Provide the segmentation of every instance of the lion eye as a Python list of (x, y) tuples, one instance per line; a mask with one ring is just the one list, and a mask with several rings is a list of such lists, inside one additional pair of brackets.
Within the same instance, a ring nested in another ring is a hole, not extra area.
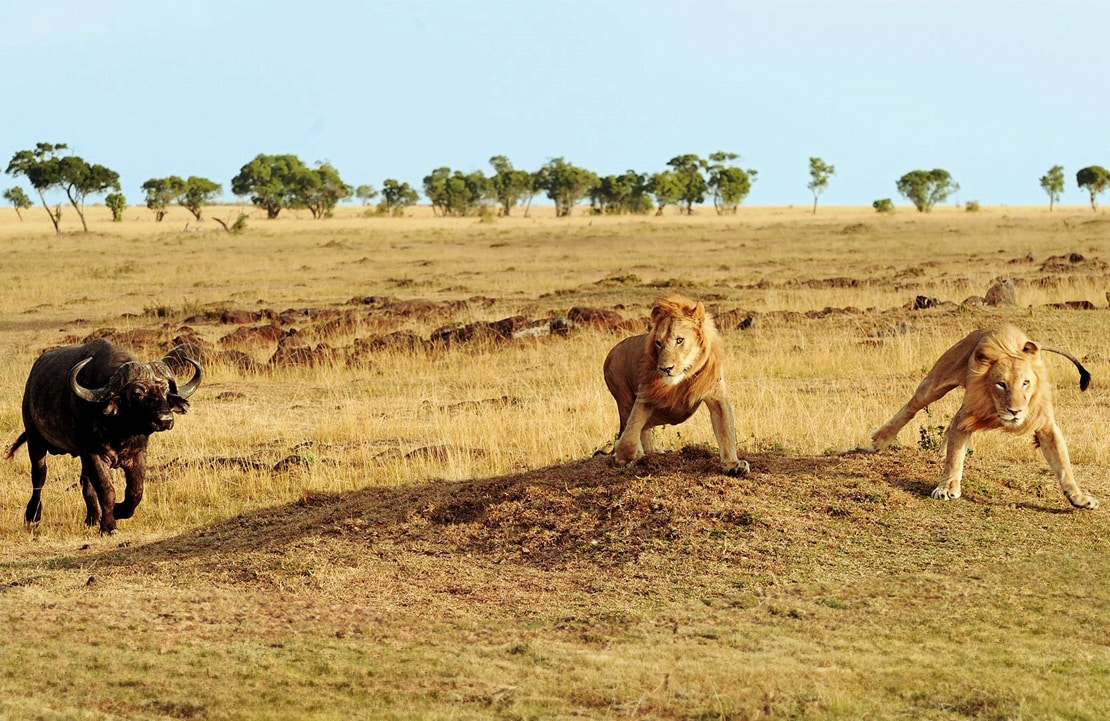
[(1027, 379), (1026, 378), (1023, 382), (1023, 387), (1027, 387), (1030, 385), (1030, 381)]
[(678, 345), (682, 345), (684, 341), (684, 337), (679, 337), (675, 339), (675, 344)]
[(999, 381), (1001, 382), (996, 383), (997, 387), (1002, 390), (1006, 390), (1008, 385), (1004, 382)]
[(662, 341), (657, 339), (656, 341), (655, 339), (655, 345), (657, 349), (662, 349), (663, 345)]

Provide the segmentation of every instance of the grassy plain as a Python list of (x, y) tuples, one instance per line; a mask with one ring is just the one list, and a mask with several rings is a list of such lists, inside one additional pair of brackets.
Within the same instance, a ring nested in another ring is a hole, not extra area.
[[(1110, 216), (1079, 209), (995, 208), (878, 215), (869, 209), (745, 208), (735, 217), (551, 218), (547, 209), (507, 219), (367, 218), (351, 207), (329, 220), (252, 218), (244, 235), (232, 236), (173, 212), (159, 225), (140, 207), (114, 225), (103, 208), (90, 209), (90, 233), (55, 236), (43, 212), (0, 210), (0, 428), (5, 446), (21, 432), (19, 405), (28, 368), (41, 349), (98, 333), (127, 337), (142, 359), (158, 357), (187, 331), (217, 352), (245, 352), (256, 368), (216, 354), (188, 415), (152, 440), (147, 497), (114, 538), (85, 528), (75, 459), (51, 457), (43, 523), (31, 530), (21, 523), (29, 489), (27, 456), (0, 463), (0, 717), (18, 719), (654, 718), (659, 719), (1104, 719), (1110, 717), (1110, 566), (1107, 512), (1073, 512), (1029, 442), (984, 434), (968, 461), (962, 500), (941, 503), (926, 497), (939, 476), (942, 451), (929, 447), (959, 403), (957, 391), (902, 430), (901, 447), (880, 455), (845, 455), (904, 402), (938, 354), (972, 329), (1006, 320), (1083, 358), (1095, 381), (1081, 394), (1071, 364), (1051, 361), (1057, 410), (1082, 487), (1110, 503), (1109, 382)], [(740, 445), (754, 472), (741, 480), (719, 475), (707, 414), (656, 434), (664, 453), (627, 470), (594, 453), (610, 447), (618, 421), (599, 372), (606, 351), (628, 331), (589, 327), (535, 340), (474, 340), (432, 350), (365, 343), (401, 331), (420, 339), (482, 320), (564, 317), (574, 306), (611, 310), (635, 324), (665, 289), (705, 299), (722, 321)], [(271, 364), (278, 340), (223, 340), (238, 329), (268, 326), (277, 317), (286, 341), (312, 350), (313, 365)], [(1019, 305), (996, 308), (961, 303), (1003, 277), (1014, 279)], [(267, 315), (242, 325), (220, 322), (231, 309)], [(917, 296), (942, 304), (911, 310)], [(1092, 310), (1052, 307), (1087, 300)]]

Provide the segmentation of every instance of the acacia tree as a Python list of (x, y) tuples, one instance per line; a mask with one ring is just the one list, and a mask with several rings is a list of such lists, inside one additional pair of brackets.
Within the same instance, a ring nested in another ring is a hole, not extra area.
[(493, 167), (495, 174), (489, 178), (489, 184), (490, 196), (498, 203), (500, 215), (509, 216), (513, 207), (520, 203), (521, 199), (527, 196), (531, 199), (533, 180), (533, 175), (526, 171), (516, 170), (506, 156), (498, 155), (490, 158), (489, 163)]
[(60, 234), (59, 224), (61, 215), (61, 205), (55, 205), (52, 209), (44, 197), (47, 191), (60, 187), (61, 179), (60, 159), (57, 154), (68, 147), (64, 144), (37, 143), (34, 150), (23, 150), (15, 152), (5, 172), (13, 176), (23, 175), (39, 195), (44, 208), (48, 213), (57, 234)]
[(190, 176), (184, 184), (176, 199), (178, 204), (190, 211), (198, 222), (201, 218), (204, 206), (211, 205), (215, 202), (216, 197), (220, 195), (223, 191), (222, 185), (203, 177), (195, 176)]
[(379, 193), (371, 184), (364, 184), (358, 186), (355, 191), (355, 196), (360, 200), (362, 205), (364, 206), (368, 205), (371, 200), (379, 195)]
[(13, 206), (21, 223), (22, 219), (21, 211), (29, 208), (33, 206), (33, 202), (28, 197), (22, 188), (17, 186), (7, 189), (3, 194), (4, 199), (9, 201)]
[(813, 214), (816, 214), (819, 195), (827, 188), (829, 178), (835, 174), (835, 166), (826, 164), (820, 157), (809, 157), (809, 171), (811, 179), (807, 186), (814, 196)]
[(305, 176), (310, 170), (297, 156), (289, 154), (281, 155), (260, 154), (243, 166), (238, 174), (231, 180), (231, 191), (238, 196), (250, 196), (251, 202), (266, 211), (268, 219), (276, 219), (282, 209), (303, 207), (299, 192)]
[(633, 170), (628, 170), (620, 175), (610, 175), (599, 179), (597, 184), (590, 190), (591, 208), (595, 213), (618, 214), (640, 214), (648, 212), (652, 206), (649, 190), (649, 178), (646, 174), (638, 173)]
[(379, 205), (379, 212), (386, 213), (395, 216), (399, 216), (403, 214), (405, 208), (415, 204), (420, 194), (406, 182), (400, 182), (394, 179), (386, 179), (383, 184), (382, 199)]
[(568, 217), (574, 205), (587, 196), (590, 190), (598, 181), (597, 175), (591, 171), (567, 163), (561, 156), (550, 161), (539, 170), (537, 181), (538, 185), (555, 204), (557, 217)]
[(665, 207), (669, 205), (679, 205), (682, 188), (673, 169), (652, 174), (648, 180), (648, 191), (654, 198), (657, 209), (655, 215), (659, 216), (663, 215)]
[(329, 162), (318, 162), (316, 168), (299, 173), (296, 179), (296, 201), (298, 206), (307, 207), (316, 219), (330, 217), (339, 201), (351, 197), (353, 189), (342, 181), (337, 171)]
[(739, 205), (750, 192), (752, 183), (758, 172), (752, 169), (745, 170), (728, 164), (739, 158), (738, 154), (719, 151), (710, 155), (710, 163), (707, 167), (709, 175), (707, 186), (713, 193), (714, 207), (719, 215), (727, 213), (736, 214)]
[(686, 154), (673, 157), (667, 164), (673, 169), (675, 181), (680, 189), (678, 202), (685, 205), (685, 214), (692, 215), (692, 205), (703, 203), (709, 188), (707, 181), (701, 172), (707, 165), (706, 161), (694, 154)]
[(1050, 201), (1050, 211), (1052, 211), (1055, 203), (1059, 201), (1060, 196), (1065, 188), (1065, 183), (1063, 167), (1059, 165), (1054, 165), (1047, 173), (1040, 178), (1040, 187), (1048, 194)]
[(897, 191), (912, 202), (919, 212), (929, 212), (936, 203), (945, 201), (949, 195), (959, 190), (959, 186), (953, 179), (948, 171), (941, 169), (934, 169), (930, 171), (914, 170), (904, 175), (896, 182)]
[(141, 185), (141, 189), (145, 192), (145, 204), (155, 215), (156, 222), (162, 222), (167, 212), (168, 205), (178, 199), (185, 187), (185, 181), (177, 176), (169, 176), (165, 178), (150, 178)]
[(1110, 172), (1100, 166), (1095, 165), (1083, 168), (1077, 172), (1077, 183), (1080, 188), (1084, 188), (1089, 192), (1092, 211), (1097, 210), (1096, 197), (1110, 187)]
[(109, 190), (120, 191), (119, 174), (104, 166), (88, 163), (78, 156), (60, 157), (61, 187), (80, 218), (84, 232), (88, 232), (84, 209), (85, 199), (90, 195), (98, 195)]

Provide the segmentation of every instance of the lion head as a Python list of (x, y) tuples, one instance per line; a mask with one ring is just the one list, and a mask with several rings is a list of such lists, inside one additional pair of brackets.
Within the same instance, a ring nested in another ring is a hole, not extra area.
[(968, 430), (982, 430), (996, 428), (1013, 432), (1023, 432), (1037, 430), (1047, 408), (1051, 413), (1051, 386), (1048, 382), (1040, 347), (1015, 327), (1006, 326), (983, 336), (968, 360), (968, 377), (965, 396)]
[(696, 302), (677, 294), (670, 294), (659, 298), (651, 312), (652, 330), (647, 336), (640, 377), (642, 388), (646, 388), (649, 400), (660, 405), (676, 405), (701, 396), (718, 381), (723, 345), (714, 323), (701, 302)]

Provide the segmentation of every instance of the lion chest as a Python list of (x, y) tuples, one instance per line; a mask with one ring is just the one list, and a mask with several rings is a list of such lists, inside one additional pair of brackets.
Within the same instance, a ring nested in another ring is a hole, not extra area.
[(677, 425), (683, 423), (691, 417), (701, 403), (700, 400), (692, 405), (682, 404), (678, 406), (652, 406), (652, 413), (648, 425)]

